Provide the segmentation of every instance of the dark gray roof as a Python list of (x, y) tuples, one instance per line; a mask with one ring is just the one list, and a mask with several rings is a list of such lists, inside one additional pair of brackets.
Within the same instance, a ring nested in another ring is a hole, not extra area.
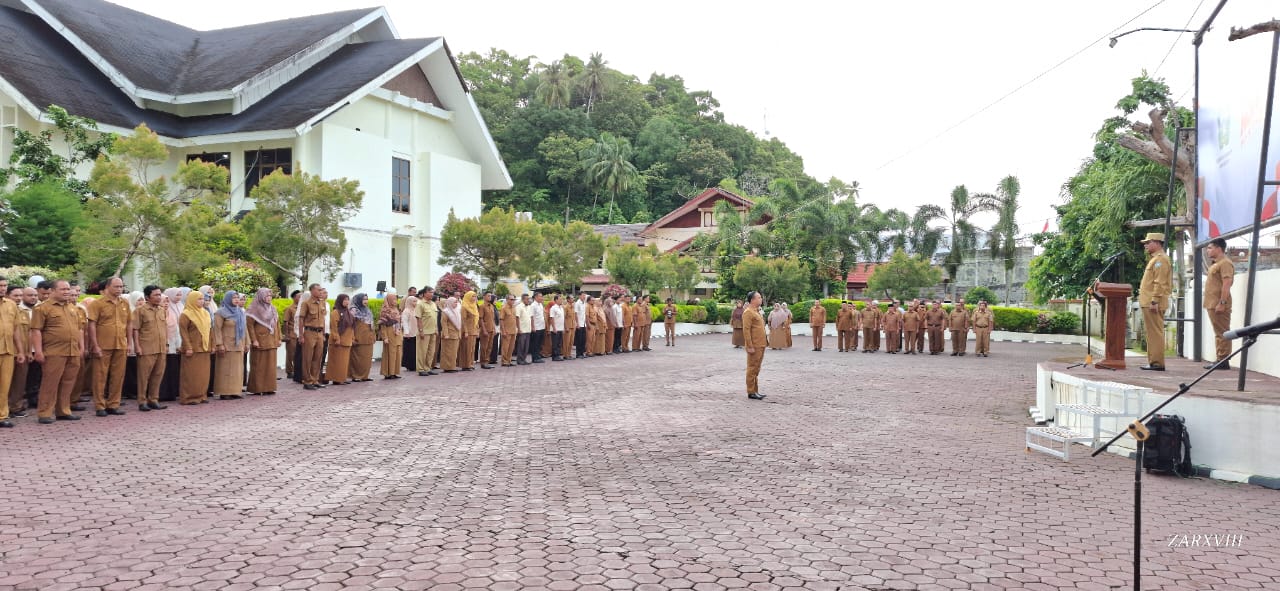
[(645, 245), (645, 239), (639, 234), (650, 225), (643, 223), (630, 223), (626, 224), (616, 224), (594, 225), (595, 232), (607, 240), (609, 237), (618, 237), (622, 244), (634, 244)]
[(36, 0), (38, 4), (80, 38), (130, 81), (141, 88), (173, 95), (227, 90), (299, 52), (375, 10), (371, 8), (344, 11), (211, 31), (198, 31), (102, 0)]
[(102, 123), (129, 128), (144, 122), (159, 134), (176, 138), (292, 128), (300, 125), (430, 44), (437, 39), (413, 39), (349, 44), (238, 115), (220, 115), (185, 118), (157, 111), (139, 108), (99, 70), (68, 42), (35, 15), (0, 6), (0, 60), (0, 75), (41, 110), (55, 103), (73, 114), (90, 118)]

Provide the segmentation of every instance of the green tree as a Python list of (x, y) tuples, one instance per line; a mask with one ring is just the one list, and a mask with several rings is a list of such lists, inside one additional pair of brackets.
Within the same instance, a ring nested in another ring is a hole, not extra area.
[(262, 179), (251, 195), (257, 204), (242, 221), (249, 244), (259, 258), (285, 275), (305, 286), (309, 283), (313, 267), (318, 265), (326, 278), (331, 280), (340, 269), (347, 242), (341, 225), (357, 213), (365, 197), (357, 181), (345, 179), (325, 180), (302, 171), (289, 176), (278, 170)]
[(609, 246), (605, 260), (605, 267), (614, 282), (634, 290), (653, 291), (661, 287), (662, 279), (658, 265), (659, 254), (655, 246), (651, 244), (643, 247), (633, 244), (617, 245), (616, 241)]
[(186, 250), (176, 251), (170, 247), (173, 243), (191, 244), (174, 233), (181, 228), (187, 231), (198, 230), (189, 226), (182, 228), (176, 223), (183, 211), (204, 200), (224, 201), (229, 189), (229, 178), (226, 170), (214, 164), (195, 161), (180, 164), (172, 184), (156, 169), (168, 161), (168, 152), (155, 133), (144, 124), (138, 126), (132, 135), (117, 137), (109, 153), (99, 156), (90, 175), (89, 187), (96, 196), (86, 202), (84, 224), (74, 230), (71, 240), (77, 251), (82, 270), (91, 276), (121, 275), (137, 257), (149, 264), (152, 272), (160, 273), (169, 263), (189, 258), (192, 253)]
[(624, 138), (618, 138), (605, 132), (599, 139), (584, 155), (585, 174), (588, 181), (597, 191), (607, 191), (611, 197), (609, 211), (605, 223), (613, 223), (613, 207), (618, 195), (639, 185), (642, 181), (638, 172), (631, 160), (632, 156), (632, 149), (629, 142)]
[(609, 84), (609, 68), (601, 53), (592, 53), (583, 70), (577, 79), (579, 85), (587, 96), (586, 110), (589, 116), (596, 98), (603, 96)]
[(1000, 181), (995, 195), (989, 198), (989, 208), (997, 212), (997, 220), (990, 232), (990, 250), (992, 259), (1002, 260), (1005, 271), (1005, 288), (1004, 301), (1011, 301), (1012, 274), (1016, 260), (1019, 228), (1016, 218), (1019, 207), (1020, 183), (1016, 176), (1010, 175)]
[(542, 104), (555, 109), (568, 107), (572, 93), (572, 81), (561, 62), (557, 61), (544, 66), (540, 74), (540, 80), (536, 88), (535, 96)]
[(483, 55), (473, 52), (460, 55), (457, 61), (463, 77), (468, 83), (470, 91), (491, 131), (495, 136), (515, 119), (519, 113), (520, 105), (527, 100), (529, 93), (527, 81), (532, 71), (530, 57), (521, 58), (503, 50), (492, 48)]
[(586, 175), (580, 155), (594, 144), (594, 139), (573, 139), (561, 132), (557, 132), (541, 142), (538, 148), (539, 154), (546, 172), (546, 179), (553, 187), (564, 193), (565, 223), (569, 223), (573, 190)]
[(968, 254), (975, 251), (977, 242), (977, 228), (970, 219), (977, 213), (985, 209), (983, 200), (985, 196), (971, 196), (965, 185), (959, 185), (952, 190), (948, 214), (950, 229), (950, 240), (949, 251), (944, 261), (944, 266), (950, 281), (951, 290), (954, 294), (958, 270)]
[(65, 184), (56, 180), (47, 180), (42, 182), (25, 184), (0, 200), (10, 203), (13, 214), (4, 224), (11, 234), (4, 239), (4, 249), (0, 251), (0, 266), (31, 265), (59, 269), (74, 266), (78, 261), (76, 248), (70, 243), (73, 232), (84, 223), (80, 196), (68, 189)]
[(581, 285), (582, 278), (599, 265), (605, 250), (605, 240), (594, 231), (594, 227), (584, 222), (574, 221), (567, 225), (552, 223), (540, 224), (540, 233), (542, 245), (540, 256), (529, 259), (536, 262), (536, 266), (528, 272), (527, 277), (539, 278), (545, 276), (554, 280), (562, 289), (571, 290)]
[(798, 301), (809, 283), (810, 271), (809, 266), (793, 255), (785, 258), (779, 257), (766, 259), (754, 256), (743, 258), (737, 265), (733, 274), (735, 285), (744, 293), (752, 290), (759, 291), (767, 303), (783, 299), (789, 301)]
[(0, 168), (0, 187), (7, 185), (11, 177), (17, 177), (20, 186), (50, 182), (63, 183), (67, 189), (86, 199), (91, 195), (88, 183), (74, 176), (76, 168), (81, 164), (95, 161), (112, 146), (116, 139), (115, 134), (98, 132), (97, 122), (90, 119), (71, 115), (64, 109), (51, 104), (45, 111), (45, 116), (51, 121), (67, 147), (65, 155), (55, 151), (52, 144), (55, 133), (53, 129), (43, 129), (34, 133), (19, 129), (14, 132), (13, 149), (9, 159), (10, 168)]
[(205, 268), (200, 271), (195, 279), (201, 284), (207, 284), (214, 288), (217, 293), (222, 294), (228, 291), (233, 291), (253, 298), (259, 288), (270, 288), (275, 289), (276, 285), (273, 277), (258, 266), (249, 262), (237, 260), (232, 260), (222, 264)]
[(700, 265), (696, 259), (672, 252), (659, 255), (656, 264), (659, 284), (674, 293), (686, 291), (694, 289), (703, 278), (700, 271)]
[(985, 300), (991, 306), (999, 305), (1001, 301), (995, 292), (989, 288), (984, 286), (977, 286), (968, 290), (964, 293), (964, 297), (968, 305), (977, 305), (978, 302)]
[(528, 258), (536, 258), (538, 254), (528, 252), (530, 244), (541, 244), (541, 228), (537, 222), (517, 220), (515, 210), (494, 207), (486, 211), (478, 218), (458, 219), (451, 210), (441, 235), (441, 251), (438, 261), (441, 265), (451, 266), (455, 271), (474, 273), (485, 279), (489, 286), (521, 270), (526, 277), (536, 276), (538, 270), (518, 266)]
[(919, 297), (921, 289), (935, 285), (941, 280), (941, 272), (933, 267), (926, 258), (908, 256), (904, 250), (896, 250), (887, 264), (877, 266), (868, 281), (868, 292), (882, 293), (895, 299), (908, 300)]

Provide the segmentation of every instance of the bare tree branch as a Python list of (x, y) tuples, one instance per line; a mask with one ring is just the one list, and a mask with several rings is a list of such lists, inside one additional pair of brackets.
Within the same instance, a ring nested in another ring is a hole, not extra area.
[(1227, 41), (1234, 41), (1265, 32), (1275, 32), (1280, 31), (1280, 20), (1274, 19), (1271, 21), (1260, 23), (1244, 28), (1240, 28), (1232, 27)]

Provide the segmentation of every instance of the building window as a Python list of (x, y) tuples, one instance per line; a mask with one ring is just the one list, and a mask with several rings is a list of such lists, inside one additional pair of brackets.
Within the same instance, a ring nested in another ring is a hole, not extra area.
[(702, 227), (711, 227), (715, 226), (714, 211), (702, 211)]
[(391, 260), (391, 280), (390, 285), (393, 286), (397, 285), (397, 279), (396, 272), (397, 266), (396, 253), (396, 249), (392, 247), (390, 256)]
[(259, 184), (260, 180), (278, 169), (282, 170), (286, 174), (292, 174), (292, 148), (279, 148), (249, 151), (244, 152), (245, 173), (244, 186), (245, 195), (249, 196), (254, 188)]
[(410, 213), (410, 162), (405, 159), (392, 157), (392, 211), (402, 213)]
[(189, 154), (185, 157), (187, 162), (199, 161), (218, 165), (230, 170), (230, 163), (231, 153), (227, 152), (221, 152), (219, 153), (211, 153)]

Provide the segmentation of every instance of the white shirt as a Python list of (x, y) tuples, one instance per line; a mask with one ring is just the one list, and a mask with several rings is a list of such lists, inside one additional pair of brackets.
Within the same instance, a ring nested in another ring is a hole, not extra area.
[(565, 327), (564, 326), (565, 315), (564, 310), (561, 306), (553, 304), (550, 309), (550, 315), (552, 323), (552, 332), (563, 332)]
[(515, 307), (514, 311), (518, 321), (518, 331), (521, 333), (527, 333), (531, 332), (532, 326), (532, 306), (526, 305), (522, 302), (518, 302)]
[(540, 302), (534, 301), (530, 307), (532, 325), (533, 331), (540, 331), (546, 329), (546, 314), (545, 309)]
[(585, 301), (580, 299), (573, 303), (576, 318), (577, 328), (585, 328), (586, 324), (586, 315), (587, 305)]
[(614, 302), (612, 311), (615, 321), (620, 328), (623, 324), (622, 317), (622, 308), (620, 304)]

